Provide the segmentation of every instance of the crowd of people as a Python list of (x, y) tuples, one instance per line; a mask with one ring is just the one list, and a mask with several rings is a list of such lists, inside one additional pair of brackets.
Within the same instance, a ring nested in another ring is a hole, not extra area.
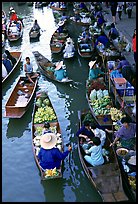
[[(106, 138), (106, 133), (114, 133), (114, 140), (110, 145), (115, 145), (119, 139), (123, 148), (124, 147), (131, 149), (136, 149), (136, 124), (130, 122), (127, 117), (121, 119), (122, 125), (118, 131), (114, 132), (111, 130), (105, 129), (105, 131), (93, 124), (89, 121), (85, 121), (81, 128), (77, 131), (76, 136), (81, 138), (80, 141), (83, 148), (86, 154), (84, 158), (87, 162), (93, 166), (101, 165), (104, 163), (104, 159), (102, 149), (104, 146)], [(56, 135), (50, 131), (50, 124), (46, 122), (44, 125), (44, 127), (40, 141), (41, 147), (38, 156), (40, 163), (40, 165), (44, 171), (47, 169), (59, 168), (62, 160), (64, 160), (72, 150), (72, 146), (69, 146), (67, 151), (61, 152), (56, 146)], [(103, 52), (107, 48), (109, 47), (109, 39), (115, 39), (119, 36), (119, 32), (117, 30), (115, 26), (116, 22), (116, 12), (118, 12), (119, 18), (121, 21), (122, 17), (122, 11), (125, 5), (120, 2), (110, 2), (110, 6), (113, 19), (109, 33), (108, 37), (102, 34), (96, 39), (94, 46), (99, 52)], [(11, 56), (9, 51), (7, 49), (2, 56), (2, 77), (4, 78), (12, 69), (16, 62), (16, 59)], [(101, 69), (98, 63), (94, 60), (89, 62), (89, 71), (88, 80), (96, 80), (103, 77), (105, 73)], [(110, 74), (110, 78), (120, 78), (124, 77), (125, 68), (131, 67), (128, 61), (124, 59), (122, 59)], [(33, 71), (33, 66), (31, 62), (29, 57), (26, 57), (26, 62), (24, 65), (24, 70), (27, 77), (30, 82), (34, 84), (33, 78), (39, 77), (39, 74)], [(61, 61), (56, 64), (54, 75), (57, 80), (61, 81), (67, 77), (66, 71), (63, 65), (63, 61)], [(64, 52), (74, 52), (75, 48), (70, 38), (67, 39)], [(91, 35), (88, 28), (82, 33), (82, 40), (86, 43), (91, 42)], [(15, 11), (12, 7), (10, 10), (10, 19), (11, 23), (19, 21)], [(126, 11), (128, 14), (128, 18), (131, 18), (133, 6), (130, 2), (126, 2)], [(135, 29), (132, 41), (133, 45), (134, 58), (136, 63), (136, 29)], [(103, 16), (99, 14), (96, 16), (97, 20), (98, 26), (102, 26), (104, 22)], [(32, 29), (35, 30), (40, 30), (40, 27), (36, 19)], [(63, 22), (60, 23), (58, 31), (63, 32)], [(59, 2), (58, 5), (60, 7), (66, 7), (66, 4), (63, 2)], [(85, 9), (85, 3), (80, 3), (80, 8)], [(65, 13), (63, 13), (62, 20), (68, 19)], [(58, 6), (53, 2), (51, 2), (51, 6)], [(76, 15), (76, 19), (81, 17)]]

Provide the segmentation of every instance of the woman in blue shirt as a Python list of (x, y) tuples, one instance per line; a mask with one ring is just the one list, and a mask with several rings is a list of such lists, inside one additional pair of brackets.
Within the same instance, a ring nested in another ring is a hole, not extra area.
[(96, 66), (99, 66), (94, 63), (97, 61), (90, 61), (89, 64), (90, 68), (89, 71), (89, 75), (88, 80), (90, 80), (90, 81), (98, 78), (102, 76), (103, 74), (104, 76), (104, 72), (102, 72), (100, 68)]
[(40, 164), (41, 167), (44, 172), (47, 169), (54, 169), (56, 167), (58, 170), (60, 167), (62, 159), (63, 160), (67, 157), (69, 153), (72, 149), (72, 147), (70, 146), (68, 146), (68, 150), (64, 152), (62, 152), (56, 147), (57, 139), (56, 135), (53, 133), (47, 133), (43, 135), (42, 134), (40, 141), (41, 147), (39, 152), (38, 157)]
[(54, 75), (56, 79), (57, 80), (61, 81), (65, 78), (67, 77), (66, 70), (62, 68), (63, 62), (64, 61), (62, 61), (58, 63), (55, 69)]

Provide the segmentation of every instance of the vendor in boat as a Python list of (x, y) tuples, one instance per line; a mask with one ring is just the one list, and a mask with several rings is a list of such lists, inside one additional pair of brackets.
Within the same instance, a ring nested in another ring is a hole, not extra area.
[(40, 141), (40, 143), (41, 147), (38, 156), (38, 160), (39, 158), (40, 165), (43, 171), (45, 171), (47, 169), (54, 169), (56, 167), (58, 170), (60, 167), (62, 159), (63, 160), (67, 157), (70, 152), (71, 152), (72, 148), (69, 144), (68, 148), (69, 149), (62, 153), (56, 146), (57, 141), (57, 137), (56, 134), (52, 133), (47, 133), (43, 135), (42, 134)]
[(38, 73), (34, 73), (33, 70), (33, 66), (30, 62), (30, 58), (28, 57), (26, 57), (26, 63), (24, 65), (24, 70), (26, 74), (26, 76), (27, 76), (29, 81), (34, 84), (33, 78), (36, 78), (40, 75)]
[(8, 50), (5, 50), (5, 54), (6, 54), (8, 59), (11, 60), (12, 64), (13, 67), (15, 65), (17, 61), (15, 57), (12, 56)]
[(117, 38), (118, 36), (119, 38), (119, 33), (117, 29), (116, 28), (114, 23), (112, 23), (111, 26), (111, 28), (108, 35), (109, 39), (112, 39), (113, 40)]
[(100, 27), (105, 23), (104, 17), (101, 15), (97, 15), (96, 19), (97, 23), (97, 26)]
[(125, 79), (131, 83), (133, 79), (133, 74), (131, 66), (129, 62), (123, 57), (122, 58), (117, 60), (118, 62), (117, 69), (120, 70), (120, 71)]
[(2, 56), (2, 62), (4, 65), (7, 71), (8, 74), (12, 69), (13, 67), (11, 62), (8, 58), (6, 54), (4, 53)]
[(98, 42), (100, 42), (106, 47), (104, 48), (108, 48), (110, 44), (109, 39), (103, 34), (101, 34), (97, 39), (95, 43), (95, 49), (98, 44)]
[(95, 136), (91, 128), (91, 122), (89, 120), (85, 120), (83, 123), (82, 127), (77, 131), (76, 135), (77, 137), (81, 137), (80, 143), (83, 143), (85, 141), (89, 141), (91, 137), (92, 138)]
[(69, 38), (71, 37), (67, 38), (66, 45), (65, 44), (65, 49), (63, 51), (64, 55), (67, 56), (69, 55), (67, 54), (71, 54), (74, 53), (75, 50), (73, 42), (71, 38)]
[(41, 29), (37, 21), (37, 19), (35, 19), (33, 26), (31, 29), (31, 31), (39, 31)]
[(86, 43), (87, 43), (91, 42), (92, 38), (91, 40), (91, 35), (88, 28), (86, 28), (84, 32), (82, 34), (82, 39), (83, 37), (82, 41)]
[(99, 80), (102, 80), (103, 78), (103, 76), (105, 73), (101, 71), (101, 70), (98, 65), (97, 63), (96, 65), (96, 61), (90, 61), (89, 64), (90, 69), (89, 70), (89, 74), (88, 79), (89, 81), (96, 80), (99, 78)]
[(89, 156), (90, 155), (85, 155), (84, 158), (87, 162), (93, 166), (98, 166), (103, 164), (104, 162), (103, 152), (100, 138), (98, 137), (93, 137), (88, 143), (93, 145), (88, 149), (85, 149), (85, 145), (84, 143), (83, 147), (85, 150), (86, 154), (92, 154)]
[(47, 133), (51, 133), (52, 131), (50, 129), (50, 123), (49, 122), (45, 122), (44, 125), (44, 127), (42, 131), (42, 135), (46, 134)]
[(56, 66), (54, 73), (54, 75), (56, 79), (56, 80), (63, 81), (61, 80), (66, 79), (67, 75), (66, 71), (67, 70), (63, 69), (63, 61), (61, 61), (57, 63)]
[[(121, 120), (122, 125), (119, 130), (114, 133), (115, 138), (113, 142), (109, 145), (111, 146), (116, 144), (118, 140), (120, 142), (122, 147), (129, 149), (134, 149), (135, 151), (136, 145), (136, 124), (131, 122), (129, 118), (127, 117), (123, 117)], [(108, 132), (109, 133), (113, 133), (113, 131), (111, 130), (106, 129), (104, 130)]]
[(96, 47), (99, 52), (104, 52), (105, 51), (105, 47), (104, 44), (99, 41), (98, 42), (98, 43)]
[(91, 128), (95, 136), (95, 137), (99, 137), (100, 138), (102, 147), (104, 146), (106, 138), (106, 132), (100, 128), (99, 129), (95, 123), (92, 123), (91, 126)]

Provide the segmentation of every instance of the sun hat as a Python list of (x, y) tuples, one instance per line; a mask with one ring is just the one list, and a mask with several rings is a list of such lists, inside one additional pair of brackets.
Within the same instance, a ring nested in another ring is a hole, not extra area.
[(59, 61), (61, 62), (56, 63), (56, 67), (55, 70), (59, 70), (62, 66), (63, 65), (63, 61)]
[(62, 26), (64, 23), (64, 21), (60, 21), (58, 24), (58, 26)]
[(94, 61), (90, 61), (89, 64), (90, 70), (96, 62), (96, 60)]
[(52, 133), (45, 133), (45, 134), (41, 136), (40, 143), (41, 147), (45, 149), (49, 149), (53, 148), (56, 144), (57, 143), (57, 139), (56, 134)]

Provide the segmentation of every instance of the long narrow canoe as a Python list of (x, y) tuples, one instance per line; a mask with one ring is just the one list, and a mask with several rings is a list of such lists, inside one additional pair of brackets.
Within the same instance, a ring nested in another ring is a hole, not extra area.
[[(80, 138), (78, 138), (78, 151), (80, 160), (83, 168), (89, 180), (95, 188), (101, 197), (104, 203), (105, 202), (115, 202), (128, 201), (128, 199), (123, 189), (122, 182), (121, 172), (119, 166), (115, 151), (114, 150), (111, 146), (110, 148), (110, 141), (108, 135), (107, 136), (104, 147), (107, 151), (108, 149), (108, 161), (105, 157), (105, 161), (103, 165), (96, 166), (92, 166), (85, 161), (84, 157), (85, 153), (81, 145), (80, 144)], [(90, 114), (90, 112), (86, 110), (85, 112), (81, 113), (78, 114), (80, 120), (79, 127), (83, 126), (82, 125), (82, 123), (88, 113)]]
[(32, 28), (31, 28), (29, 32), (29, 35), (30, 41), (33, 40), (39, 40), (40, 34), (40, 30), (33, 31)]
[[(45, 92), (40, 91), (40, 92), (36, 94), (36, 100), (34, 106), (33, 114), (32, 119), (32, 144), (35, 161), (37, 165), (41, 175), (41, 180), (44, 180), (62, 178), (62, 161), (59, 169), (58, 169), (53, 173), (54, 170), (50, 170), (48, 174), (48, 171), (46, 170), (47, 171), (43, 171), (39, 163), (38, 156), (38, 155), (40, 148), (40, 139), (42, 134), (42, 130), (44, 125), (44, 122), (49, 122), (51, 131), (55, 133), (57, 136), (57, 143), (56, 145), (62, 153), (63, 149), (63, 141), (61, 135), (61, 131), (57, 117), (54, 109), (47, 93)], [(41, 116), (39, 113), (41, 110)]]
[(10, 52), (11, 55), (15, 58), (16, 58), (17, 62), (16, 63), (13, 67), (13, 68), (5, 78), (3, 78), (2, 83), (3, 85), (5, 81), (6, 83), (7, 79), (11, 78), (9, 77), (13, 75), (12, 74), (16, 71), (21, 60), (22, 54), (22, 52), (18, 52), (14, 51), (16, 52)]
[[(19, 28), (18, 32), (17, 29), (13, 34), (11, 31), (11, 23), (9, 22), (7, 26), (7, 30), (6, 33), (7, 37), (10, 42), (16, 41), (22, 37), (23, 33), (23, 25), (21, 21), (20, 20), (16, 22), (18, 23), (20, 28)], [(16, 24), (12, 23), (14, 25), (12, 26), (16, 28)]]
[(50, 6), (51, 9), (59, 11), (66, 11), (68, 9), (66, 8), (57, 7), (53, 6)]
[(33, 51), (35, 52), (31, 52), (33, 53), (36, 60), (36, 62), (39, 68), (43, 75), (44, 75), (48, 78), (54, 81), (56, 81), (60, 83), (68, 83), (73, 82), (73, 80), (68, 78), (66, 80), (62, 81), (56, 80), (55, 76), (54, 75), (54, 70), (53, 66), (54, 68), (54, 63), (51, 62), (41, 54), (37, 51)]
[[(87, 83), (86, 84), (86, 99), (87, 99), (90, 110), (95, 120), (99, 126), (106, 126), (106, 128), (112, 128), (113, 122), (111, 118), (110, 111), (110, 109), (113, 105), (112, 101), (110, 97), (103, 97), (100, 99), (104, 101), (101, 104), (100, 100), (95, 100), (91, 100), (91, 94), (95, 89), (95, 92), (101, 90), (107, 90), (105, 82), (102, 80), (98, 80), (98, 79), (96, 80), (92, 80), (91, 82)], [(107, 103), (106, 105), (106, 101), (110, 101)], [(97, 97), (95, 98), (97, 99)], [(98, 111), (99, 109), (99, 113)], [(103, 109), (103, 113), (102, 111)]]
[(65, 42), (68, 36), (68, 32), (66, 32), (60, 33), (56, 31), (58, 30), (56, 30), (51, 37), (50, 44), (50, 48), (52, 53), (60, 53), (63, 49), (65, 45)]
[(25, 113), (29, 107), (32, 101), (37, 85), (38, 79), (36, 78), (33, 79), (34, 83), (34, 84), (29, 81), (26, 77), (22, 76), (20, 76), (9, 97), (6, 103), (5, 108), (5, 117), (12, 118), (21, 118)]

